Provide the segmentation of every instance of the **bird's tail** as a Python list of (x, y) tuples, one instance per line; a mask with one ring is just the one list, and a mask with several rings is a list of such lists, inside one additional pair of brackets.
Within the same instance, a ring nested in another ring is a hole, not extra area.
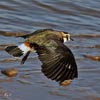
[(5, 48), (5, 51), (9, 53), (11, 55), (15, 57), (19, 57), (23, 55), (25, 55), (22, 60), (25, 60), (21, 62), (24, 63), (27, 58), (29, 54), (32, 50), (33, 47), (30, 43), (26, 42), (18, 46), (9, 46)]

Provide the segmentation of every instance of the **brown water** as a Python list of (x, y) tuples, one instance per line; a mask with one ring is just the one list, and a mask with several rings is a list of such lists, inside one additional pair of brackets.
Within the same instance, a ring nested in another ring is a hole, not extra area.
[[(97, 44), (98, 45), (100, 46), (100, 37), (94, 37), (73, 37), (74, 41), (69, 42), (65, 45), (67, 45), (70, 47), (74, 54), (77, 62), (79, 73), (79, 77), (72, 82), (72, 84), (66, 87), (59, 86), (59, 84), (46, 78), (41, 72), (41, 69), (40, 62), (38, 59), (36, 54), (31, 54), (29, 58), (25, 64), (24, 65), (20, 65), (20, 59), (14, 58), (8, 54), (3, 50), (0, 50), (0, 69), (7, 68), (15, 68), (19, 70), (19, 72), (18, 76), (13, 78), (14, 79), (9, 79), (5, 76), (1, 74), (0, 75), (0, 100), (100, 100), (100, 62), (91, 60), (83, 57), (83, 54), (93, 55), (95, 56), (99, 55), (100, 57), (100, 48), (95, 48)], [(15, 32), (27, 32), (29, 33), (42, 28), (51, 28), (59, 30), (67, 31), (67, 32), (71, 33), (72, 36), (86, 34), (93, 35), (97, 34), (100, 35), (100, 1), (98, 0), (0, 0), (0, 31)], [(8, 44), (17, 44), (21, 43), (24, 39), (19, 38), (0, 36), (0, 45), (2, 46)]]

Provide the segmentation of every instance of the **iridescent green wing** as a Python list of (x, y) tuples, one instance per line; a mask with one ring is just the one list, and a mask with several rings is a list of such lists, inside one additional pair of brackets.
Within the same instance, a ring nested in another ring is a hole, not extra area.
[(57, 36), (57, 34), (46, 32), (48, 33), (43, 32), (43, 33), (31, 36), (32, 37), (29, 37), (26, 41), (30, 43), (35, 43), (42, 46), (44, 45), (47, 46), (51, 46), (55, 44), (53, 41), (54, 40), (62, 41), (63, 43), (61, 36), (60, 38), (59, 33)]
[(30, 37), (33, 36), (33, 38), (36, 34), (38, 36), (39, 35), (47, 33), (50, 31), (54, 31), (51, 29), (41, 29), (37, 30), (32, 33), (23, 35), (17, 36), (15, 37), (21, 37), (25, 39)]
[(73, 79), (78, 77), (77, 67), (74, 56), (73, 55), (70, 49), (65, 46), (65, 45), (58, 41), (53, 41), (56, 42), (57, 45), (53, 48), (55, 49), (51, 49), (50, 47), (42, 46), (35, 46), (35, 48), (39, 57), (39, 58), (42, 63), (42, 71), (46, 77), (51, 79), (54, 80), (61, 82), (65, 80)]

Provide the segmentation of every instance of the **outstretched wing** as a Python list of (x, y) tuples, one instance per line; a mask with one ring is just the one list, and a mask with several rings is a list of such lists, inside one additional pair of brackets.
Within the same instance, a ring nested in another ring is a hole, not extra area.
[(58, 46), (56, 46), (52, 49), (49, 47), (41, 46), (37, 46), (39, 45), (35, 46), (35, 50), (36, 49), (38, 56), (39, 54), (39, 58), (42, 63), (42, 71), (46, 77), (56, 81), (63, 82), (64, 80), (68, 80), (72, 79), (71, 80), (78, 77), (77, 67), (74, 56), (73, 55), (70, 49), (63, 44), (64, 43), (59, 42), (58, 44), (57, 42)]

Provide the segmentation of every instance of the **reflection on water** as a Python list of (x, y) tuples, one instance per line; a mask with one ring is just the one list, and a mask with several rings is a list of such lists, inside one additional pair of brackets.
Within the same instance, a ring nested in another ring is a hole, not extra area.
[[(99, 29), (100, 23), (100, 5), (98, 0), (66, 0), (56, 0), (58, 1), (52, 0), (1, 0), (0, 3), (0, 31), (15, 32), (30, 33), (38, 29), (45, 28), (51, 28), (59, 30), (70, 32), (74, 39), (74, 41), (69, 42), (65, 45), (67, 45), (70, 47), (74, 54), (78, 65), (79, 74), (79, 78), (74, 80), (70, 86), (66, 87), (59, 86), (59, 84), (46, 78), (41, 72), (41, 66), (40, 68), (41, 63), (35, 54), (31, 54), (29, 58), (25, 64), (24, 65), (20, 65), (20, 58), (14, 58), (8, 54), (4, 51), (4, 47), (11, 44), (17, 44), (21, 43), (24, 39), (19, 38), (0, 36), (0, 70), (4, 68), (15, 68), (20, 71), (19, 72), (18, 76), (15, 77), (11, 79), (5, 76), (0, 73), (0, 100), (5, 100), (4, 95), (5, 91), (10, 91), (11, 95), (10, 95), (5, 99), (10, 100), (29, 100), (27, 99), (33, 100), (33, 98), (37, 100), (41, 100), (41, 98), (44, 100), (96, 100), (100, 100), (100, 66), (100, 62), (91, 60), (92, 59), (84, 58), (83, 55), (85, 55), (100, 56), (100, 27)], [(1, 94), (1, 90), (3, 91)]]

